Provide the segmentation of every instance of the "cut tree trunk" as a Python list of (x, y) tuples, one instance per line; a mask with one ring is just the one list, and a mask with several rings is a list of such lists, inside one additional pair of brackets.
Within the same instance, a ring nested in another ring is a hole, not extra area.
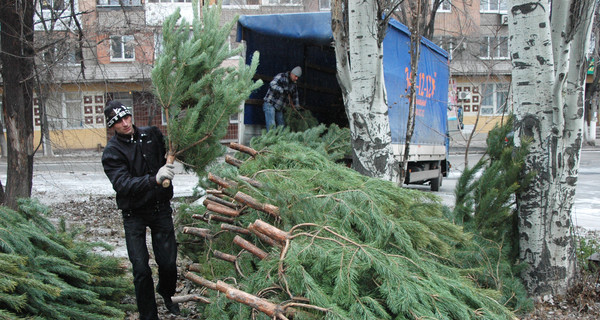
[(202, 237), (209, 240), (213, 238), (215, 236), (211, 233), (210, 229), (191, 227), (184, 227), (183, 229), (183, 233), (185, 234), (189, 234)]
[(248, 227), (248, 231), (249, 230), (259, 238), (262, 242), (267, 244), (268, 245), (273, 246), (282, 247), (281, 243), (276, 241), (272, 238), (262, 233), (255, 228), (254, 224), (250, 224)]
[(238, 217), (240, 214), (240, 212), (227, 206), (222, 205), (218, 203), (210, 201), (211, 200), (206, 199), (203, 203), (205, 205), (206, 209), (213, 212), (231, 217)]
[(214, 214), (206, 213), (201, 215), (199, 214), (193, 214), (191, 218), (201, 220), (208, 222), (212, 220), (220, 222), (230, 223), (231, 224), (235, 222), (235, 220), (231, 218), (221, 216)]
[(218, 259), (234, 263), (236, 262), (237, 258), (236, 256), (221, 252), (222, 251), (214, 250), (213, 252), (213, 256)]
[(190, 295), (177, 296), (173, 296), (172, 298), (172, 302), (175, 303), (183, 303), (192, 301), (194, 302), (198, 302), (206, 304), (210, 304), (211, 302), (208, 298), (198, 295), (192, 294), (188, 294)]
[(232, 157), (228, 155), (226, 155), (225, 158), (225, 162), (232, 165), (236, 167), (240, 167), (241, 166), (243, 162), (240, 160)]
[(252, 208), (266, 213), (271, 215), (275, 217), (279, 217), (279, 207), (269, 204), (264, 204), (259, 202), (252, 197), (242, 192), (237, 192), (234, 197), (235, 200), (248, 206)]
[(265, 299), (258, 297), (237, 289), (233, 287), (222, 281), (217, 281), (217, 290), (226, 294), (227, 298), (234, 301), (242, 303), (260, 311), (266, 314), (270, 317), (276, 317), (281, 314), (283, 314), (283, 311), (280, 306), (269, 301)]
[(267, 253), (248, 241), (244, 239), (237, 235), (233, 238), (233, 243), (237, 245), (256, 256), (257, 257), (262, 260), (266, 258), (268, 255)]
[(233, 142), (229, 144), (229, 146), (230, 148), (247, 154), (253, 157), (255, 157), (258, 153), (258, 151), (257, 151), (252, 148), (236, 143)]
[(253, 224), (254, 228), (258, 231), (278, 241), (283, 242), (287, 241), (289, 239), (290, 235), (289, 233), (281, 230), (261, 220), (256, 220)]
[(250, 235), (251, 232), (247, 229), (233, 225), (224, 223), (220, 225), (222, 231), (223, 230), (232, 232), (246, 235)]

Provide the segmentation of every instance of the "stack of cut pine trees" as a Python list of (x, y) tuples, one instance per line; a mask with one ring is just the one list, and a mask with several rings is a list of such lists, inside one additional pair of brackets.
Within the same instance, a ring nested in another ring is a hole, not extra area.
[(238, 151), (235, 157), (227, 156), (224, 163), (209, 170), (204, 207), (194, 209), (183, 230), (181, 241), (186, 250), (196, 253), (197, 262), (190, 265), (185, 277), (203, 288), (204, 297), (196, 299), (205, 302), (202, 311), (207, 319), (511, 319), (515, 316), (506, 308), (496, 288), (483, 287), (474, 280), (478, 268), (463, 269), (459, 263), (459, 249), (470, 237), (444, 216), (444, 208), (434, 194), (400, 188), (391, 182), (365, 177), (329, 159), (324, 148), (307, 147), (301, 143), (286, 142), (273, 144), (260, 150), (233, 143), (229, 147)]

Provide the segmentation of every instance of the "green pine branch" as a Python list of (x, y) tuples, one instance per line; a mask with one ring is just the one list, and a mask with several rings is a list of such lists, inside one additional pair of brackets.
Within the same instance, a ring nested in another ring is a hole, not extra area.
[(258, 64), (258, 53), (254, 53), (250, 66), (241, 61), (237, 67), (226, 66), (226, 60), (239, 54), (243, 48), (229, 49), (228, 38), (231, 30), (237, 21), (237, 18), (224, 25), (220, 24), (221, 8), (220, 4), (215, 6), (207, 3), (202, 7), (203, 13), (201, 17), (197, 9), (198, 4), (194, 1), (194, 17), (191, 23), (181, 17), (179, 10), (166, 19), (163, 26), (164, 50), (157, 59), (152, 74), (155, 95), (167, 114), (167, 137), (170, 153), (202, 175), (204, 167), (224, 152), (219, 142), (226, 135), (230, 117), (238, 113), (241, 105), (249, 96), (251, 92), (261, 86), (262, 81), (252, 81)]
[(21, 211), (17, 212), (0, 206), (0, 243), (4, 244), (0, 250), (0, 318), (23, 319), (123, 319), (125, 305), (121, 305), (121, 299), (132, 292), (131, 284), (124, 277), (126, 271), (120, 265), (119, 259), (92, 254), (90, 244), (82, 244), (74, 240), (71, 234), (58, 232), (42, 214), (46, 214), (50, 211), (35, 200), (25, 199), (20, 201)]

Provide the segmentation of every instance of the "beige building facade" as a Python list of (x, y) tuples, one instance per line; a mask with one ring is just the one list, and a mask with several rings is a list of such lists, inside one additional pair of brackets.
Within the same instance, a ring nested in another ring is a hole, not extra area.
[[(35, 91), (34, 108), (35, 144), (40, 141), (42, 129), (47, 123), (50, 150), (54, 152), (76, 149), (103, 149), (111, 133), (106, 130), (103, 109), (108, 101), (117, 99), (132, 109), (135, 122), (138, 126), (155, 125), (164, 129), (165, 121), (161, 108), (155, 103), (152, 92), (151, 72), (156, 55), (160, 52), (162, 35), (161, 30), (164, 19), (178, 9), (183, 17), (191, 21), (193, 14), (191, 0), (47, 0), (37, 2), (35, 45), (37, 52), (36, 69), (38, 73)], [(329, 10), (329, 0), (224, 0), (222, 8), (222, 22), (231, 21), (236, 15), (247, 14), (285, 13)], [(238, 125), (240, 120), (233, 116), (230, 120), (229, 132), (224, 141), (239, 141)], [(235, 30), (231, 32), (232, 46), (238, 45), (235, 41)], [(227, 63), (237, 65), (239, 57)], [(71, 1), (74, 1), (74, 12), (71, 11)]]

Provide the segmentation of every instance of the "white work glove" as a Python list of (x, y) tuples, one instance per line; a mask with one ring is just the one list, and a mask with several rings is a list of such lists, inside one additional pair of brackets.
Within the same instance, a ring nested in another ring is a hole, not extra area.
[(172, 180), (174, 176), (174, 165), (172, 164), (166, 164), (160, 168), (157, 173), (156, 178), (157, 183), (160, 184), (166, 179)]

